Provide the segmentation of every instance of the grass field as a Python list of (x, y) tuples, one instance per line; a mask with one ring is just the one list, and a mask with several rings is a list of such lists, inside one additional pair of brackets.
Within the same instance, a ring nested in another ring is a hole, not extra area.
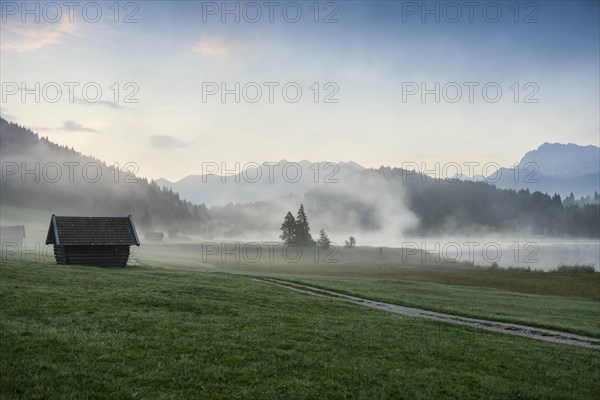
[(516, 293), (497, 289), (423, 282), (399, 280), (359, 279), (317, 277), (294, 277), (289, 280), (364, 298), (378, 301), (465, 316), (530, 325), (596, 337), (600, 337), (600, 301), (590, 299)]
[(300, 260), (291, 262), (282, 257), (281, 246), (277, 246), (271, 251), (264, 246), (260, 258), (250, 251), (245, 251), (243, 245), (227, 244), (234, 254), (224, 254), (225, 243), (212, 255), (203, 244), (181, 244), (143, 245), (136, 256), (146, 263), (155, 263), (159, 259), (160, 265), (183, 266), (206, 268), (220, 268), (227, 271), (242, 273), (257, 273), (311, 276), (386, 279), (384, 280), (406, 280), (492, 288), (522, 293), (586, 298), (600, 300), (600, 273), (568, 273), (548, 272), (520, 269), (494, 269), (479, 267), (463, 263), (446, 263), (428, 264), (420, 262), (421, 254), (405, 255), (402, 248), (385, 248), (384, 257), (380, 257), (378, 248), (360, 247), (352, 249), (340, 248), (333, 256), (326, 252), (320, 253), (316, 259), (313, 250), (304, 251)]
[(42, 263), (5, 261), (0, 267), (1, 336), (0, 391), (2, 398), (38, 398), (75, 399), (139, 398), (154, 399), (210, 398), (371, 399), (383, 398), (406, 399), (594, 399), (600, 395), (600, 351), (561, 345), (385, 313), (333, 300), (304, 295), (238, 275), (186, 271), (148, 267), (132, 267), (121, 269), (63, 266)]

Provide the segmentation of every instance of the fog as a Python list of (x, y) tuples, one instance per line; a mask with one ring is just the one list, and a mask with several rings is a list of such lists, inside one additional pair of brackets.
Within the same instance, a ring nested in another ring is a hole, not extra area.
[[(418, 218), (407, 206), (405, 193), (402, 186), (392, 186), (383, 176), (367, 173), (351, 175), (336, 184), (322, 184), (314, 191), (307, 194), (305, 204), (309, 215), (314, 215), (312, 222), (315, 227), (324, 229), (334, 237), (346, 238), (351, 235), (360, 236), (369, 241), (381, 242), (387, 238), (398, 238), (418, 226)], [(335, 202), (322, 200), (323, 195), (336, 200)]]
[(385, 246), (394, 248), (398, 247), (407, 249), (412, 252), (416, 249), (431, 253), (423, 255), (422, 261), (426, 263), (443, 264), (450, 262), (463, 262), (472, 263), (477, 266), (489, 267), (495, 263), (501, 268), (528, 268), (534, 270), (551, 271), (560, 266), (590, 265), (600, 272), (600, 241), (596, 239), (567, 239), (547, 238), (536, 236), (507, 236), (489, 235), (488, 236), (424, 237), (412, 237), (408, 236), (380, 241), (372, 241), (368, 236), (359, 242), (364, 246)]
[[(2, 206), (1, 225), (26, 225), (27, 245), (43, 244), (51, 215), (133, 216), (141, 239), (148, 232), (165, 232), (165, 243), (197, 244), (203, 242), (279, 242), (280, 228), (287, 211), (295, 215), (300, 205), (304, 205), (313, 238), (317, 240), (320, 229), (324, 229), (334, 244), (342, 245), (349, 236), (355, 237), (359, 246), (406, 248), (410, 253), (439, 255), (438, 259), (427, 259), (422, 262), (468, 262), (483, 266), (520, 267), (548, 270), (563, 264), (598, 265), (599, 253), (597, 206), (563, 207), (561, 199), (538, 193), (502, 191), (484, 183), (436, 181), (429, 177), (389, 168), (348, 171), (333, 180), (316, 184), (301, 181), (297, 191), (289, 181), (284, 187), (292, 194), (243, 204), (235, 201), (239, 196), (251, 198), (265, 187), (265, 182), (254, 185), (248, 181), (231, 192), (231, 181), (221, 194), (219, 184), (195, 188), (199, 192), (210, 190), (210, 196), (225, 204), (209, 207), (189, 202), (176, 193), (136, 176), (136, 165), (109, 166), (98, 160), (54, 144), (2, 119), (2, 178), (0, 196)], [(310, 172), (310, 165), (303, 161), (303, 168)], [(192, 249), (190, 257), (196, 258)]]

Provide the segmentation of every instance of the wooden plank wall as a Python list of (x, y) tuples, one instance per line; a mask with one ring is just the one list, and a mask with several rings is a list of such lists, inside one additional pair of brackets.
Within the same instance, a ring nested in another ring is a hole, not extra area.
[(54, 245), (54, 252), (57, 264), (81, 265), (104, 266), (118, 266), (122, 267), (126, 266), (130, 252), (129, 246), (112, 245), (102, 246), (61, 246)]

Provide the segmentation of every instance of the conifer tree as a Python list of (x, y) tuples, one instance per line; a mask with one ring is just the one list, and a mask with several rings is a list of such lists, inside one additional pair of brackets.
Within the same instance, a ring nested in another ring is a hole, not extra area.
[(282, 233), (280, 237), (286, 245), (287, 244), (296, 243), (296, 231), (297, 229), (296, 225), (296, 221), (291, 213), (292, 212), (288, 212), (284, 219), (284, 221), (280, 229), (281, 229)]
[(317, 242), (318, 246), (321, 248), (326, 250), (330, 248), (331, 242), (326, 233), (322, 228), (319, 233), (319, 238)]
[(309, 246), (315, 243), (310, 233), (310, 228), (304, 208), (302, 203), (297, 213), (296, 222), (296, 228), (295, 232), (296, 242), (294, 242), (300, 246)]

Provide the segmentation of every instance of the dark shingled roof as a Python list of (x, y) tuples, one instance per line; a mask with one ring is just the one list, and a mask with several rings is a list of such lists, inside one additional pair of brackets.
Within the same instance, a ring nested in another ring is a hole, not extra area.
[(46, 244), (53, 244), (66, 246), (73, 245), (84, 245), (88, 246), (101, 245), (140, 245), (140, 243), (131, 216), (127, 217), (81, 217), (59, 216), (53, 215), (50, 224), (46, 240)]

